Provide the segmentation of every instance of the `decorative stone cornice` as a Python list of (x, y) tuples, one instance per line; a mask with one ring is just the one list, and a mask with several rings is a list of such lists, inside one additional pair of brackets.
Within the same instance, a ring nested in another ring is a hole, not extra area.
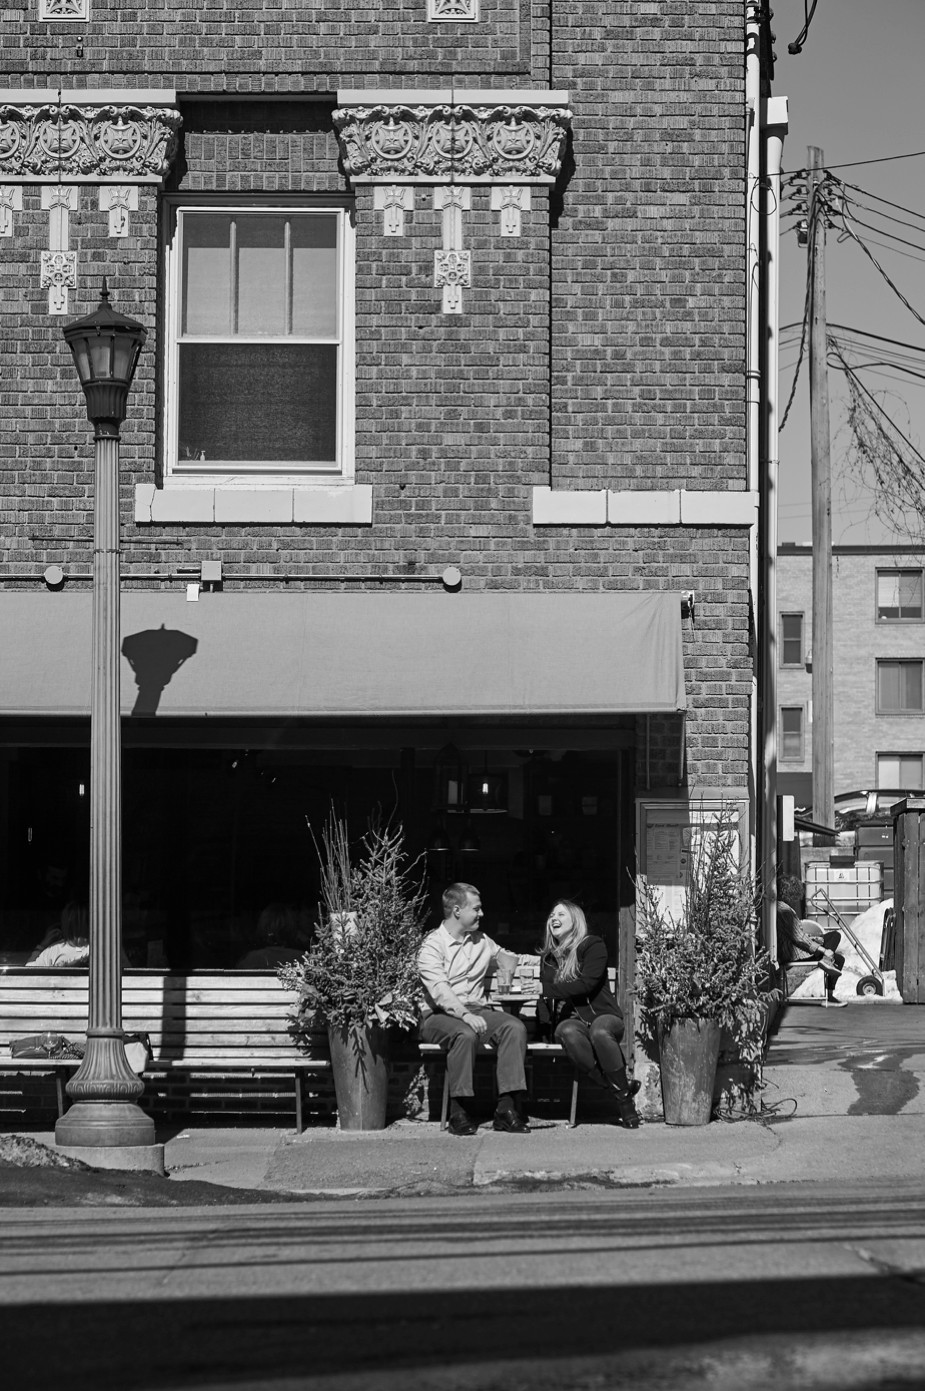
[(28, 102), (5, 100), (0, 90), (0, 180), (7, 182), (42, 182), (61, 179), (70, 182), (160, 182), (168, 172), (175, 156), (182, 116), (171, 106), (110, 101), (91, 105), (95, 93), (87, 91), (87, 103), (72, 100)]
[(502, 91), (498, 92), (340, 92), (333, 116), (344, 171), (354, 183), (465, 183), (552, 184), (560, 171), (570, 116), (567, 92)]

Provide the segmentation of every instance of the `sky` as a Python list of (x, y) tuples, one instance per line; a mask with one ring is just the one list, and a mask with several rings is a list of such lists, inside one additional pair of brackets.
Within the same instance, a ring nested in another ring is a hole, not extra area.
[[(826, 168), (856, 187), (848, 191), (853, 225), (897, 288), (925, 319), (925, 154), (902, 160), (893, 157), (925, 150), (925, 0), (819, 0), (801, 55), (789, 55), (787, 48), (804, 26), (804, 0), (773, 0), (776, 61), (772, 93), (789, 99), (789, 126), (783, 161), (785, 174), (806, 167), (808, 145), (821, 147)], [(826, 292), (828, 325), (843, 325), (914, 346), (903, 355), (905, 365), (923, 373), (921, 380), (890, 365), (859, 370), (860, 378), (913, 443), (925, 454), (925, 328), (903, 304), (854, 240), (829, 229), (826, 241)], [(874, 491), (849, 471), (845, 417), (847, 392), (843, 373), (830, 368), (833, 542), (882, 543), (892, 535), (874, 516)], [(780, 437), (780, 541), (811, 541), (808, 370), (804, 356), (791, 412)], [(794, 380), (806, 288), (807, 252), (796, 244), (793, 217), (782, 218), (780, 318), (781, 325), (780, 388), (782, 413)], [(849, 363), (873, 362), (887, 345), (853, 335)]]

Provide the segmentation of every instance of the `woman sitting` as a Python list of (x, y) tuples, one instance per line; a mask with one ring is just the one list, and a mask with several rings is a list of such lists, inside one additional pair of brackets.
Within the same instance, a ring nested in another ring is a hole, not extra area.
[(836, 951), (841, 939), (840, 932), (832, 931), (823, 934), (822, 941), (810, 936), (793, 908), (778, 898), (776, 914), (778, 960), (783, 974), (783, 988), (785, 997), (818, 967), (822, 970), (825, 983), (825, 996), (821, 1004), (836, 1008), (844, 1007), (848, 1002), (835, 999), (835, 990), (845, 963), (845, 957)]
[(575, 903), (561, 900), (552, 908), (546, 926), (540, 972), (542, 997), (538, 1003), (537, 1019), (563, 1048), (576, 1069), (613, 1094), (622, 1126), (636, 1130), (641, 1123), (633, 1102), (640, 1083), (628, 1081), (624, 1056), (620, 1044), (625, 1032), (623, 1016), (610, 990), (607, 979), (607, 948), (602, 939), (589, 933), (584, 913)]

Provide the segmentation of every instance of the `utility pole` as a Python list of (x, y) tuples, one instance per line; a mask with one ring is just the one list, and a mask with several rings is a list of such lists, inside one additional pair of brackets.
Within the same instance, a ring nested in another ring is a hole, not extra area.
[(824, 178), (824, 160), (821, 148), (809, 146), (808, 153), (809, 240), (808, 244), (810, 288), (809, 380), (810, 388), (813, 590), (812, 613), (812, 748), (813, 820), (830, 828), (834, 821), (834, 691), (833, 687), (831, 474), (825, 283), (825, 245), (826, 223), (822, 190)]

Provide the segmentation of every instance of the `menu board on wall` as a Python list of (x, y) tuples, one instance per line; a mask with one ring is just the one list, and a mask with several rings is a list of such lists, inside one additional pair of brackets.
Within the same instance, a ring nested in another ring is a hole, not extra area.
[[(737, 798), (733, 802), (705, 801), (692, 802), (686, 799), (641, 800), (637, 802), (637, 863), (640, 877), (651, 886), (661, 907), (675, 918), (681, 918), (685, 905), (685, 893), (692, 853), (696, 855), (702, 838), (717, 822), (717, 816), (731, 808), (740, 828), (739, 844), (743, 844), (746, 804)], [(728, 826), (728, 818), (723, 816), (723, 825)]]

